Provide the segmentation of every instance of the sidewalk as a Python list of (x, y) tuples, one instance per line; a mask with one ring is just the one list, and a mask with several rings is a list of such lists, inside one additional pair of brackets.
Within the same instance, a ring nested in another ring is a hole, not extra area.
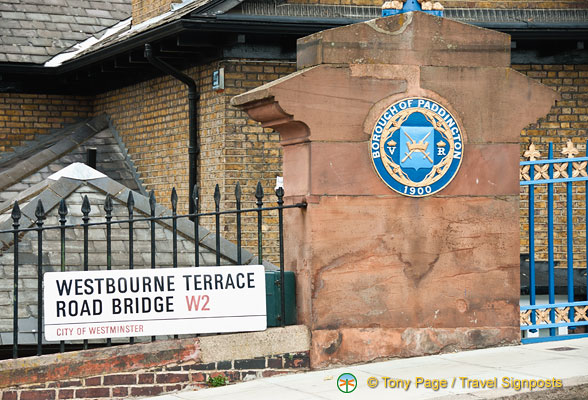
[[(528, 389), (516, 390), (511, 386), (520, 383), (557, 383), (558, 379), (564, 387), (556, 392), (533, 388), (531, 396), (521, 398), (549, 398), (553, 399), (572, 398), (588, 398), (588, 338), (581, 339), (477, 350), (381, 362), (260, 379), (217, 388), (180, 392), (151, 398), (151, 400), (194, 400), (198, 399), (217, 400), (253, 400), (364, 399), (480, 399), (497, 398), (525, 393)], [(337, 389), (338, 376), (348, 372), (357, 378), (357, 386), (352, 393), (342, 393)], [(444, 379), (448, 388), (433, 389), (434, 379), (442, 386)], [(377, 382), (377, 386), (371, 389), (367, 384), (369, 377), (371, 382)], [(405, 387), (410, 382), (407, 390), (393, 386), (402, 385), (401, 379)], [(486, 388), (475, 388), (476, 384), (481, 385), (486, 381)], [(507, 382), (512, 388), (503, 388)], [(494, 383), (498, 388), (488, 389)]]

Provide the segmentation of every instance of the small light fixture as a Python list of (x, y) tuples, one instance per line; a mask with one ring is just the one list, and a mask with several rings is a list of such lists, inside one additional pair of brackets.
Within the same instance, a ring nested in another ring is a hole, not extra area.
[(225, 87), (224, 82), (224, 68), (219, 68), (213, 72), (212, 79), (212, 89), (218, 92), (220, 92), (224, 91)]

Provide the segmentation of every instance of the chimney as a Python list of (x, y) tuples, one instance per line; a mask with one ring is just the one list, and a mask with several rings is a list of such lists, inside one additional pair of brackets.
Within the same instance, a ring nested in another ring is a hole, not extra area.
[(139, 24), (147, 20), (167, 12), (171, 10), (171, 5), (174, 3), (180, 3), (182, 0), (132, 0), (132, 24), (135, 25)]

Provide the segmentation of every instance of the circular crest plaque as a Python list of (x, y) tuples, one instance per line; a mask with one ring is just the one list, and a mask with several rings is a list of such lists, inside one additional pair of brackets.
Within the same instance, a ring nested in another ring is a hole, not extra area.
[(378, 175), (393, 190), (403, 195), (414, 197), (424, 197), (438, 192), (448, 185), (459, 169), (463, 156), (462, 134), (457, 120), (448, 110), (436, 102), (426, 98), (415, 97), (403, 99), (389, 106), (377, 121), (372, 132), (370, 143), (370, 150), (372, 161)]

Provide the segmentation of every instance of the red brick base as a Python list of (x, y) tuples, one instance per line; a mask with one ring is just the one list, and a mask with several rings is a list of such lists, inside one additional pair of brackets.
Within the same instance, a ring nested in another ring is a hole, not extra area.
[(157, 395), (187, 389), (192, 389), (196, 390), (208, 387), (208, 378), (224, 375), (229, 383), (293, 372), (309, 369), (309, 352), (292, 354), (286, 354), (243, 360), (231, 360), (208, 363), (196, 363), (190, 362), (177, 365), (171, 364), (167, 366), (146, 369), (125, 373), (107, 374), (82, 378), (67, 376), (61, 380), (30, 384), (24, 384), (14, 387), (5, 388), (0, 395), (0, 400), (43, 400), (66, 399), (98, 399), (102, 398), (117, 399), (125, 399), (133, 397)]

